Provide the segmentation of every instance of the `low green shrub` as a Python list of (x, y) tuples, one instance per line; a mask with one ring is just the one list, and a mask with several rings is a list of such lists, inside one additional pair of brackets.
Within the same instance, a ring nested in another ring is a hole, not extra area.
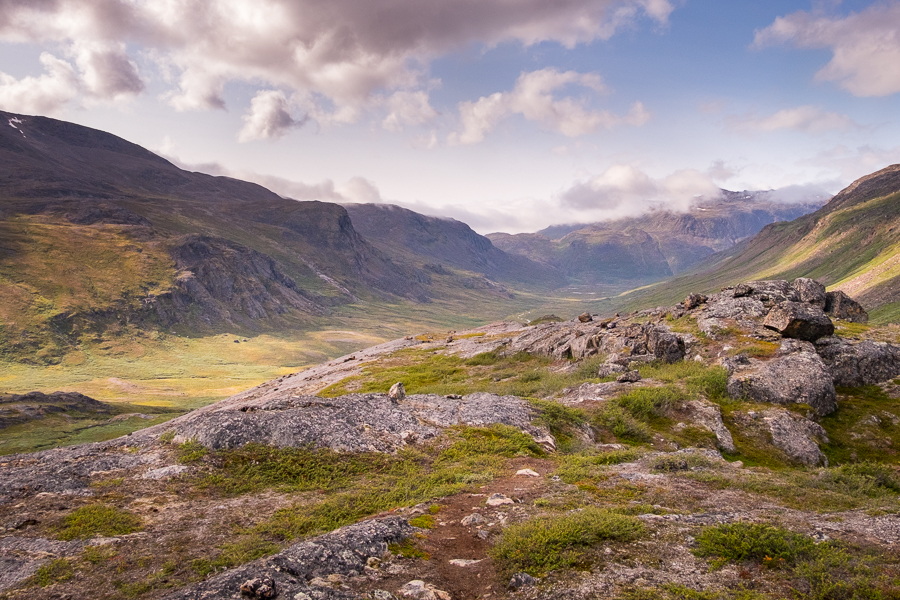
[(778, 566), (786, 563), (793, 564), (797, 561), (811, 556), (816, 546), (812, 539), (779, 527), (764, 524), (750, 523), (734, 523), (707, 527), (696, 538), (698, 546), (694, 553), (700, 556), (708, 556), (717, 557), (720, 565), (730, 561), (738, 561), (751, 560), (767, 566)]
[(70, 580), (74, 575), (74, 570), (70, 561), (64, 558), (60, 558), (51, 561), (39, 567), (33, 576), (33, 582), (40, 587), (46, 587), (55, 583), (60, 583)]
[(639, 519), (592, 507), (571, 514), (540, 517), (508, 527), (490, 553), (502, 571), (507, 574), (523, 571), (535, 576), (542, 576), (551, 570), (583, 565), (588, 562), (588, 552), (590, 547), (603, 540), (628, 541), (640, 537), (645, 529)]
[(63, 525), (58, 534), (59, 539), (64, 540), (85, 539), (97, 536), (103, 536), (108, 537), (132, 533), (141, 529), (143, 525), (142, 520), (136, 515), (125, 510), (112, 506), (97, 504), (92, 504), (77, 509), (65, 517)]

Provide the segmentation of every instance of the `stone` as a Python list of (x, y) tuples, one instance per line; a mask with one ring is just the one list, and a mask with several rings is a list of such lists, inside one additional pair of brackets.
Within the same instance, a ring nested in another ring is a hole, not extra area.
[(592, 315), (588, 312), (585, 312), (578, 316), (578, 320), (582, 323), (584, 323), (591, 322), (593, 319)]
[(540, 474), (531, 469), (525, 468), (527, 469), (521, 469), (516, 472), (516, 476), (536, 477), (540, 477)]
[(486, 501), (487, 506), (499, 506), (509, 504), (514, 504), (514, 501), (509, 497), (499, 493), (493, 493)]
[(693, 293), (689, 295), (684, 299), (683, 304), (685, 310), (692, 310), (707, 302), (708, 298), (706, 295)]
[[(369, 557), (386, 555), (390, 544), (399, 543), (413, 536), (415, 530), (403, 517), (389, 517), (381, 520), (373, 519), (346, 526), (326, 534), (297, 543), (276, 554), (232, 568), (164, 596), (169, 600), (194, 600), (198, 598), (234, 598), (240, 587), (255, 580), (267, 585), (266, 579), (272, 579), (271, 589), (277, 590), (278, 598), (293, 598), (305, 594), (312, 598), (348, 599), (356, 596), (329, 588), (312, 588), (308, 583), (317, 578), (327, 583), (329, 576), (337, 574), (352, 577), (364, 572)], [(330, 595), (320, 596), (321, 589)], [(255, 594), (262, 588), (257, 586)]]
[(530, 586), (535, 585), (539, 580), (525, 572), (520, 572), (513, 575), (508, 585), (510, 589), (516, 590), (526, 586)]
[(785, 301), (773, 307), (767, 315), (763, 323), (766, 328), (776, 331), (783, 336), (808, 341), (814, 341), (822, 337), (832, 335), (834, 331), (834, 325), (822, 309), (814, 305), (789, 301)]
[(404, 384), (401, 382), (396, 382), (390, 389), (388, 393), (388, 397), (392, 402), (396, 403), (405, 399), (406, 395)]
[(412, 580), (399, 589), (401, 595), (405, 597), (412, 598), (416, 600), (451, 600), (450, 594), (444, 591), (439, 590), (432, 585), (428, 584), (421, 580)]
[(647, 333), (647, 347), (649, 352), (665, 363), (674, 363), (682, 360), (685, 355), (685, 344), (681, 337), (662, 328), (654, 328)]
[(633, 370), (625, 372), (617, 377), (616, 381), (620, 383), (634, 383), (640, 381), (641, 377), (640, 373), (636, 370)]
[(868, 323), (868, 314), (860, 304), (841, 291), (835, 291), (826, 293), (825, 312), (834, 318), (857, 323)]
[(816, 353), (806, 352), (797, 352), (765, 361), (738, 356), (729, 361), (722, 361), (723, 366), (732, 372), (728, 379), (727, 390), (730, 397), (737, 399), (745, 398), (754, 402), (781, 404), (804, 403), (810, 405), (818, 415), (823, 416), (832, 413), (837, 407), (835, 390), (831, 375), (821, 358)]
[(828, 368), (836, 386), (854, 387), (875, 384), (890, 380), (900, 375), (900, 347), (891, 344), (866, 340), (855, 344), (838, 337), (827, 337), (817, 341), (816, 350)]
[(167, 479), (178, 476), (190, 469), (186, 466), (180, 465), (171, 465), (169, 466), (149, 470), (142, 475), (141, 478), (154, 480)]
[(685, 405), (689, 413), (691, 422), (701, 426), (711, 431), (716, 435), (717, 441), (717, 446), (720, 450), (731, 453), (735, 452), (736, 448), (731, 434), (724, 424), (719, 407), (711, 402), (699, 400), (692, 400)]
[(240, 589), (241, 594), (250, 598), (262, 600), (268, 600), (276, 597), (277, 594), (274, 579), (267, 577), (261, 577), (248, 580), (241, 584)]
[(474, 513), (469, 515), (461, 520), (461, 524), (464, 526), (470, 526), (479, 524), (484, 522), (487, 520), (479, 513)]
[(757, 280), (745, 282), (734, 287), (733, 292), (733, 298), (752, 297), (768, 307), (787, 301), (800, 301), (800, 296), (796, 289), (787, 280)]
[(817, 306), (824, 310), (826, 306), (826, 291), (825, 286), (815, 280), (807, 278), (796, 278), (791, 285), (796, 291), (799, 297), (799, 301)]
[(599, 368), (597, 374), (599, 378), (603, 378), (608, 377), (622, 373), (626, 370), (624, 366), (614, 363), (603, 363)]
[(828, 443), (828, 438), (824, 428), (810, 420), (782, 409), (771, 409), (763, 412), (762, 420), (766, 425), (771, 435), (773, 445), (794, 461), (809, 466), (828, 466), (828, 461), (815, 440), (819, 440), (824, 443)]
[(450, 565), (461, 567), (467, 567), (481, 562), (481, 560), (467, 559), (452, 559), (448, 561)]

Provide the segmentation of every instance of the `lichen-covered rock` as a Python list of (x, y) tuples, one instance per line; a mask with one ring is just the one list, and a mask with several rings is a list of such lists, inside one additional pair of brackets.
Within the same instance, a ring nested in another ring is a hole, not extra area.
[(277, 554), (242, 565), (166, 596), (167, 600), (195, 600), (203, 598), (246, 600), (248, 596), (240, 591), (243, 585), (252, 581), (267, 585), (276, 590), (279, 598), (312, 598), (324, 600), (352, 599), (358, 596), (350, 592), (327, 588), (312, 588), (308, 582), (315, 578), (324, 578), (334, 574), (351, 575), (364, 573), (369, 557), (382, 558), (388, 551), (388, 544), (398, 543), (412, 536), (415, 530), (404, 518), (394, 517), (388, 519), (364, 521), (291, 546)]
[(736, 451), (732, 435), (724, 424), (719, 407), (711, 402), (698, 400), (687, 402), (686, 407), (690, 415), (690, 419), (694, 424), (699, 425), (709, 430), (715, 434), (717, 439), (717, 446), (721, 451), (732, 453)]
[(836, 410), (836, 394), (831, 376), (821, 358), (813, 352), (795, 352), (766, 361), (744, 358), (739, 360), (723, 361), (723, 366), (732, 372), (728, 379), (727, 390), (730, 396), (737, 399), (744, 398), (757, 402), (780, 404), (804, 403), (809, 405), (820, 415), (826, 415)]
[(765, 327), (776, 331), (785, 337), (811, 341), (834, 334), (834, 325), (822, 309), (815, 305), (799, 302), (785, 301), (773, 307), (767, 315), (763, 323)]
[(54, 559), (76, 555), (81, 552), (84, 547), (84, 542), (80, 540), (68, 542), (41, 538), (27, 538), (15, 536), (0, 537), (0, 591), (5, 590), (32, 576), (42, 566)]
[(797, 278), (792, 282), (792, 286), (799, 296), (799, 301), (817, 306), (824, 309), (826, 305), (826, 291), (825, 286), (815, 280), (807, 278)]
[(685, 344), (682, 338), (660, 327), (649, 329), (647, 336), (647, 348), (655, 357), (666, 363), (674, 363), (683, 360), (685, 353)]
[(370, 451), (391, 452), (407, 444), (434, 438), (445, 428), (457, 425), (483, 426), (497, 423), (509, 425), (528, 432), (538, 439), (544, 440), (550, 435), (548, 431), (530, 424), (537, 412), (524, 399), (476, 392), (459, 398), (433, 395), (409, 395), (402, 404), (393, 403), (386, 394), (353, 394), (332, 398), (305, 396), (271, 401), (247, 410), (238, 408), (200, 413), (195, 418), (179, 423), (175, 428), (175, 442), (192, 439), (211, 449), (240, 447), (250, 442), (283, 447), (300, 447), (310, 445), (341, 451), (365, 452)]
[(816, 343), (816, 349), (831, 373), (835, 385), (852, 387), (875, 384), (889, 380), (900, 375), (900, 347), (890, 344), (866, 340), (855, 344), (834, 336), (820, 339)]
[(763, 412), (762, 419), (771, 434), (772, 444), (787, 455), (793, 461), (809, 466), (828, 465), (828, 460), (821, 451), (817, 441), (828, 443), (827, 433), (821, 426), (799, 415), (794, 414), (782, 409), (771, 409)]
[(707, 302), (708, 298), (706, 295), (693, 293), (687, 296), (683, 302), (684, 310), (692, 310)]
[(613, 375), (617, 375), (622, 373), (626, 370), (624, 366), (616, 363), (607, 362), (601, 365), (598, 370), (597, 377), (602, 378), (609, 377)]
[(733, 292), (733, 297), (737, 298), (750, 296), (758, 300), (768, 307), (774, 306), (776, 304), (787, 301), (799, 301), (800, 297), (799, 293), (788, 281), (782, 280), (761, 280), (745, 282), (734, 287)]
[(389, 399), (396, 403), (400, 401), (405, 399), (406, 395), (404, 383), (400, 382), (396, 382), (390, 389), (388, 393)]
[(841, 291), (827, 292), (824, 310), (834, 318), (852, 322), (863, 323), (868, 323), (868, 314), (860, 304)]

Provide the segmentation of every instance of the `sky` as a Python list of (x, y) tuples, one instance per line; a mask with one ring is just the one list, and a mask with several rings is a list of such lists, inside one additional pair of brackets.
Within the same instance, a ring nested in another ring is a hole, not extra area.
[(107, 131), (161, 154), (186, 169), (253, 180), (291, 199), (339, 202), (390, 202), (427, 214), (457, 218), (482, 233), (535, 231), (551, 224), (599, 221), (661, 208), (684, 210), (719, 190), (774, 189), (785, 203), (836, 192), (857, 178), (900, 161), (900, 0), (172, 0), (0, 0), (0, 109), (21, 114), (50, 116)]

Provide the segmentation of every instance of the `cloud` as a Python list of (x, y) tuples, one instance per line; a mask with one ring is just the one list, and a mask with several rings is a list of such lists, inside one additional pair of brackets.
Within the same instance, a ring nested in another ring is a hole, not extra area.
[(847, 116), (836, 112), (829, 112), (817, 107), (807, 105), (793, 108), (784, 109), (765, 117), (759, 117), (755, 115), (733, 116), (726, 118), (726, 125), (735, 130), (771, 132), (781, 130), (792, 130), (807, 133), (821, 133), (834, 130), (845, 131), (851, 129), (858, 129), (862, 127)]
[(294, 120), (289, 111), (288, 100), (283, 92), (275, 90), (266, 90), (258, 92), (252, 100), (249, 111), (243, 118), (245, 123), (238, 136), (239, 142), (267, 139), (277, 139), (284, 136), (292, 129), (302, 127), (308, 119)]
[(829, 48), (832, 52), (832, 58), (816, 75), (817, 80), (835, 82), (842, 88), (857, 96), (885, 96), (900, 92), (900, 0), (891, 0), (875, 3), (862, 11), (843, 17), (828, 16), (819, 11), (808, 12), (800, 11), (778, 18), (768, 27), (756, 32), (753, 46), (760, 48), (776, 44), (791, 43), (800, 48)]
[(767, 200), (784, 204), (807, 203), (811, 202), (822, 203), (833, 196), (836, 190), (840, 189), (841, 185), (836, 180), (786, 186), (772, 191), (767, 196)]
[[(223, 90), (229, 82), (247, 82), (280, 90), (316, 106), (305, 111), (332, 124), (357, 120), (367, 107), (380, 106), (378, 99), (390, 96), (384, 125), (389, 129), (427, 121), (432, 113), (417, 92), (424, 88), (431, 60), (474, 44), (486, 48), (510, 42), (528, 46), (549, 41), (568, 47), (610, 37), (617, 31), (646, 19), (664, 26), (674, 8), (674, 0), (468, 0), (365, 2), (354, 0), (37, 0), (0, 0), (0, 42), (55, 43), (77, 62), (82, 91), (107, 100), (141, 92), (144, 85), (131, 55), (138, 52), (155, 60), (159, 72), (172, 74), (164, 98), (179, 110), (207, 110), (224, 108)], [(558, 128), (579, 126), (560, 122)], [(412, 95), (393, 97), (397, 91)]]
[(560, 72), (550, 67), (540, 70), (521, 74), (512, 91), (495, 93), (473, 102), (469, 101), (460, 103), (459, 108), (462, 131), (452, 133), (447, 140), (452, 144), (472, 144), (480, 142), (502, 119), (518, 114), (530, 121), (538, 122), (548, 129), (573, 137), (593, 132), (601, 128), (608, 129), (620, 124), (643, 125), (649, 120), (650, 115), (640, 102), (636, 102), (625, 116), (616, 115), (608, 111), (596, 111), (588, 109), (586, 100), (567, 97), (556, 99), (552, 93), (566, 86), (576, 86), (589, 89), (596, 93), (605, 92), (605, 87), (600, 77), (592, 73), (583, 74), (573, 71)]
[(900, 163), (900, 145), (886, 148), (874, 145), (868, 144), (853, 148), (843, 145), (838, 145), (820, 152), (813, 157), (798, 162), (799, 165), (813, 167), (824, 172), (823, 177), (833, 178), (837, 174), (839, 180), (846, 184), (875, 171), (890, 165)]
[(679, 170), (662, 179), (653, 178), (636, 167), (629, 165), (614, 165), (601, 174), (584, 181), (577, 182), (559, 195), (560, 205), (593, 215), (593, 221), (637, 215), (655, 208), (663, 208), (677, 212), (688, 210), (700, 197), (711, 198), (719, 195), (719, 189), (707, 175), (692, 169)]
[(735, 168), (726, 164), (724, 160), (719, 159), (712, 162), (709, 168), (704, 173), (712, 180), (719, 182), (723, 182), (732, 179), (740, 172), (740, 168)]
[(71, 64), (45, 52), (40, 55), (40, 61), (46, 73), (38, 77), (25, 77), (18, 80), (7, 74), (0, 72), (0, 109), (14, 112), (30, 114), (56, 114), (70, 101), (77, 97), (80, 91), (79, 79)]
[(428, 123), (438, 116), (437, 111), (430, 105), (428, 93), (424, 91), (398, 91), (391, 95), (386, 101), (389, 112), (382, 122), (383, 128), (390, 131), (400, 131), (407, 125), (420, 125)]

